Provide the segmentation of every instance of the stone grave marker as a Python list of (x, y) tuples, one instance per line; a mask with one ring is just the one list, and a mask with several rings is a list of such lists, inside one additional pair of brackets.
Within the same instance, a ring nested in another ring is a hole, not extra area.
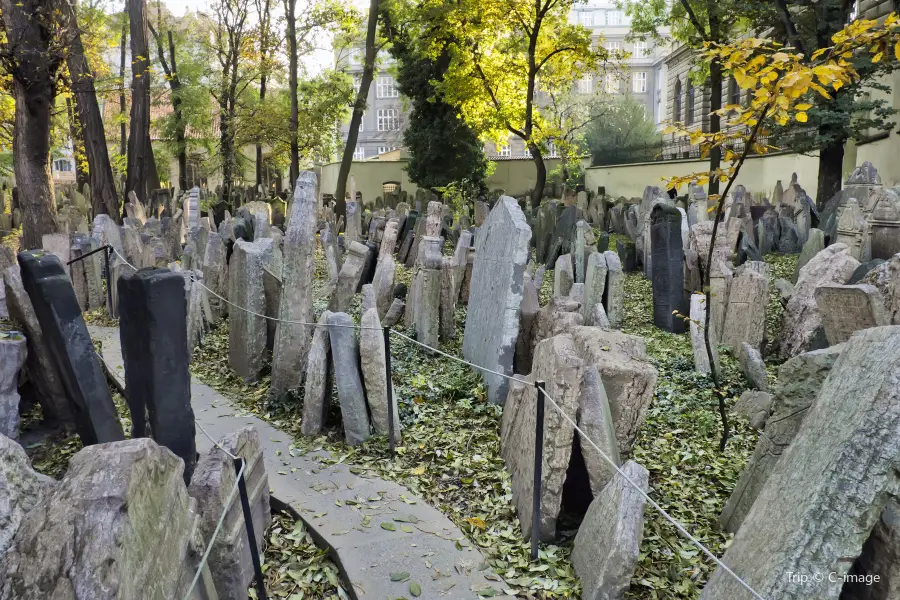
[(27, 353), (27, 344), (24, 335), (17, 331), (0, 331), (0, 436), (4, 436), (13, 440), (17, 440), (20, 420), (19, 409), (20, 398), (18, 391), (19, 372), (25, 365)]
[(353, 321), (346, 313), (330, 313), (326, 320), (328, 327), (331, 348), (336, 376), (335, 380), (340, 404), (346, 443), (352, 446), (358, 445), (370, 438), (370, 425), (365, 396), (359, 365), (359, 345)]
[(890, 322), (878, 289), (868, 284), (846, 285), (831, 284), (818, 287), (814, 290), (814, 296), (822, 321), (826, 336), (830, 345), (840, 344), (848, 341), (855, 332), (865, 329), (889, 325)]
[[(681, 224), (682, 216), (678, 209), (658, 203), (654, 208), (650, 219), (651, 245), (653, 258), (651, 278), (653, 285), (654, 324), (661, 329), (676, 333), (684, 332), (686, 328), (683, 317), (688, 311), (685, 306), (683, 283), (683, 246), (681, 238)], [(681, 316), (673, 314), (677, 311)]]
[(271, 239), (263, 239), (256, 242), (241, 240), (235, 242), (229, 266), (229, 300), (236, 305), (257, 314), (256, 315), (233, 307), (229, 310), (229, 364), (236, 374), (247, 382), (257, 381), (263, 366), (266, 351), (267, 337), (267, 320), (258, 315), (265, 314), (265, 291), (263, 281), (263, 271), (273, 251)]

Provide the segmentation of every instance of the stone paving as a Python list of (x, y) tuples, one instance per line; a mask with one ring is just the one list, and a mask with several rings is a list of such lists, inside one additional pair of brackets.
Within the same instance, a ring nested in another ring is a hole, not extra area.
[[(484, 566), (482, 554), (470, 545), (462, 533), (447, 517), (398, 484), (373, 477), (345, 464), (323, 465), (321, 461), (331, 458), (330, 452), (320, 450), (306, 454), (291, 448), (292, 437), (233, 404), (209, 387), (192, 378), (191, 389), (192, 405), (196, 420), (215, 440), (247, 424), (256, 426), (260, 436), (272, 495), (293, 508), (309, 528), (317, 543), (328, 548), (345, 578), (352, 586), (352, 595), (359, 600), (383, 600), (410, 596), (409, 584), (416, 581), (422, 588), (421, 599), (478, 598), (476, 591), (492, 587), (499, 597), (505, 586), (502, 581), (492, 581), (484, 576), (494, 577), (489, 569), (479, 570)], [(124, 387), (124, 370), (117, 328), (89, 326), (92, 339), (102, 342), (102, 360), (118, 386)], [(198, 452), (205, 452), (213, 445), (198, 427), (196, 443)], [(391, 581), (392, 575), (409, 573), (409, 578), (396, 582)]]

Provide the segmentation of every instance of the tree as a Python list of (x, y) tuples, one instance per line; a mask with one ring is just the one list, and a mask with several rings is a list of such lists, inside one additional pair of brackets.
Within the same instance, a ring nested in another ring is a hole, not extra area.
[[(702, 49), (707, 44), (725, 44), (742, 32), (740, 21), (747, 12), (749, 2), (738, 0), (680, 0), (670, 3), (664, 0), (653, 0), (649, 2), (630, 0), (626, 3), (627, 12), (632, 18), (632, 34), (637, 35), (648, 35), (658, 37), (661, 29), (668, 28), (675, 39), (693, 49)], [(723, 67), (717, 58), (711, 58), (704, 68), (695, 72), (695, 76), (700, 74), (708, 83), (710, 94), (710, 117), (708, 133), (717, 134), (721, 131), (721, 117), (719, 111), (722, 107)], [(703, 150), (710, 158), (710, 171), (717, 171), (721, 163), (721, 151), (718, 145), (713, 144)], [(712, 178), (709, 182), (709, 194), (719, 194), (719, 178)]]
[(187, 177), (187, 148), (186, 125), (182, 110), (182, 86), (176, 53), (176, 47), (172, 31), (168, 30), (167, 34), (168, 58), (164, 48), (162, 36), (163, 30), (162, 9), (159, 0), (157, 4), (157, 29), (148, 22), (148, 27), (156, 43), (158, 59), (162, 67), (166, 80), (169, 84), (172, 110), (172, 126), (178, 166), (178, 187), (181, 192), (188, 190)]
[(68, 36), (67, 22), (60, 18), (61, 13), (56, 5), (38, 0), (0, 0), (0, 15), (5, 36), (0, 52), (5, 70), (11, 76), (13, 93), (15, 100), (15, 119), (13, 139), (14, 169), (23, 216), (23, 248), (38, 248), (42, 246), (42, 235), (58, 231), (54, 193), (50, 170), (50, 142), (51, 112), (54, 104), (59, 71), (65, 59), (65, 48)]
[(114, 220), (119, 221), (119, 200), (116, 190), (106, 140), (106, 136), (95, 88), (94, 73), (90, 67), (79, 27), (74, 4), (64, 1), (63, 11), (69, 20), (68, 28), (71, 33), (71, 43), (67, 53), (67, 64), (70, 77), (71, 90), (75, 100), (75, 112), (88, 166), (93, 214), (109, 214)]
[(127, 167), (125, 191), (126, 201), (129, 192), (133, 191), (141, 202), (148, 204), (151, 190), (158, 188), (159, 184), (150, 136), (150, 96), (151, 76), (149, 56), (148, 29), (146, 0), (129, 0), (128, 9), (129, 17), (132, 64), (132, 97), (127, 154)]
[[(733, 43), (707, 47), (704, 59), (719, 61), (724, 70), (750, 86), (755, 90), (746, 106), (733, 105), (720, 108), (718, 116), (730, 115), (732, 127), (725, 133), (697, 133), (670, 126), (666, 132), (693, 136), (697, 141), (721, 149), (728, 168), (669, 179), (669, 187), (677, 188), (688, 183), (703, 185), (713, 178), (728, 182), (722, 195), (710, 196), (716, 203), (713, 227), (706, 264), (712, 264), (717, 234), (726, 198), (750, 152), (764, 154), (771, 148), (758, 142), (760, 134), (766, 132), (766, 124), (776, 123), (782, 127), (789, 122), (806, 123), (809, 118), (808, 113), (814, 106), (812, 99), (817, 95), (827, 100), (833, 98), (833, 93), (858, 83), (865, 75), (856, 69), (853, 59), (868, 53), (876, 63), (892, 52), (900, 61), (900, 16), (895, 13), (887, 16), (882, 24), (865, 20), (856, 21), (832, 35), (832, 45), (821, 48), (810, 56), (772, 41), (750, 38)], [(703, 326), (705, 345), (715, 386), (719, 386), (718, 371), (715, 364), (709, 328), (712, 311), (707, 309)], [(724, 392), (719, 392), (719, 411), (724, 426), (720, 446), (723, 451), (729, 436)], [(711, 307), (711, 268), (702, 273), (707, 307)], [(737, 144), (743, 147), (739, 154), (731, 149)]]
[(495, 2), (467, 0), (447, 4), (441, 0), (427, 0), (413, 9), (421, 26), (420, 42), (426, 55), (434, 59), (446, 52), (450, 55), (450, 64), (438, 88), (447, 102), (457, 107), (465, 120), (480, 135), (500, 141), (512, 133), (524, 140), (532, 156), (536, 170), (536, 182), (530, 201), (537, 207), (542, 197), (547, 175), (543, 157), (547, 142), (555, 134), (539, 101), (539, 90), (569, 90), (583, 74), (598, 72), (610, 57), (602, 45), (592, 47), (590, 31), (567, 22), (575, 0), (499, 0)]
[(588, 128), (586, 136), (587, 146), (591, 154), (593, 165), (605, 165), (654, 160), (659, 151), (662, 138), (655, 124), (647, 118), (645, 106), (629, 95), (605, 105), (602, 110), (604, 118), (595, 120)]
[[(896, 112), (887, 101), (870, 95), (872, 91), (886, 92), (891, 90), (879, 82), (879, 78), (898, 67), (895, 60), (883, 60), (875, 54), (857, 53), (848, 58), (858, 76), (845, 86), (832, 91), (828, 97), (817, 94), (812, 96), (813, 107), (807, 112), (808, 120), (802, 123), (790, 122), (773, 127), (774, 143), (789, 143), (792, 150), (799, 152), (818, 152), (819, 161), (816, 202), (821, 209), (841, 189), (844, 148), (848, 140), (860, 141), (877, 131), (890, 131), (896, 124), (890, 120)], [(816, 52), (832, 46), (834, 36), (845, 28), (850, 18), (854, 3), (848, 0), (823, 0), (813, 3), (784, 0), (766, 1), (756, 0), (759, 9), (754, 12), (757, 28), (771, 28), (771, 39), (786, 45), (811, 65)], [(797, 135), (812, 131), (815, 135)]]
[(365, 41), (365, 54), (362, 74), (354, 103), (349, 130), (339, 170), (335, 193), (336, 206), (335, 210), (338, 215), (344, 215), (346, 207), (345, 201), (346, 188), (358, 136), (360, 125), (366, 106), (370, 88), (374, 75), (377, 55), (383, 43), (379, 41), (377, 36), (380, 5), (380, 0), (370, 0)]
[(411, 154), (406, 170), (411, 180), (420, 188), (437, 190), (455, 182), (467, 181), (477, 189), (483, 189), (488, 167), (482, 144), (477, 135), (462, 119), (457, 108), (445, 102), (433, 83), (441, 81), (449, 66), (449, 54), (445, 51), (435, 61), (418, 53), (410, 36), (411, 32), (401, 20), (383, 10), (386, 35), (391, 43), (390, 52), (398, 64), (397, 82), (399, 91), (412, 103), (409, 120), (403, 135), (404, 146)]
[[(260, 65), (259, 84), (259, 105), (261, 109), (266, 101), (267, 88), (271, 67), (275, 36), (273, 35), (272, 26), (271, 0), (255, 0), (258, 22), (258, 49)], [(255, 173), (257, 186), (263, 185), (263, 146), (258, 141), (255, 146)], [(288, 25), (289, 29), (294, 29), (294, 23)], [(295, 0), (288, 0), (292, 5)]]

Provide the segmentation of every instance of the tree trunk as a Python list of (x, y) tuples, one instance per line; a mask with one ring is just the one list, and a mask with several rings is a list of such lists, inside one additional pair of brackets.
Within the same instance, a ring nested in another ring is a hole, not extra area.
[(151, 169), (150, 122), (150, 83), (148, 31), (146, 19), (146, 0), (129, 0), (129, 12), (132, 65), (132, 101), (130, 117), (130, 129), (128, 141), (127, 170), (125, 197), (127, 202), (128, 192), (134, 191), (140, 201), (145, 204), (149, 201)]
[(101, 114), (97, 100), (93, 74), (90, 70), (82, 43), (74, 7), (69, 4), (70, 28), (72, 34), (70, 51), (67, 56), (67, 63), (72, 83), (72, 90), (75, 97), (76, 113), (80, 121), (85, 153), (89, 168), (93, 216), (100, 214), (109, 214), (114, 220), (119, 221), (119, 200), (116, 192)]
[[(713, 134), (721, 132), (721, 117), (715, 112), (722, 108), (722, 93), (723, 79), (722, 66), (720, 62), (716, 60), (710, 64), (710, 122), (709, 133)], [(710, 172), (714, 174), (721, 166), (721, 147), (715, 147), (710, 150)], [(719, 194), (720, 182), (718, 176), (712, 175), (709, 182), (708, 191), (708, 195)]]
[(367, 29), (365, 61), (359, 89), (356, 97), (347, 140), (341, 162), (335, 191), (336, 211), (337, 215), (344, 215), (346, 208), (346, 188), (358, 137), (359, 128), (366, 105), (370, 86), (374, 76), (375, 61), (377, 56), (376, 35), (380, 0), (370, 0)]
[(830, 143), (820, 149), (819, 155), (818, 180), (816, 198), (817, 209), (822, 210), (830, 199), (842, 189), (842, 174), (844, 154), (844, 145), (847, 139), (842, 139)]
[(528, 145), (532, 155), (533, 161), (536, 167), (536, 178), (535, 185), (532, 191), (531, 198), (531, 204), (534, 209), (539, 207), (542, 199), (547, 177), (547, 170), (539, 148), (536, 144), (532, 143)]
[(179, 192), (184, 193), (187, 189), (187, 153), (186, 130), (182, 108), (182, 99), (180, 95), (182, 86), (178, 73), (174, 39), (171, 30), (167, 32), (169, 56), (167, 60), (161, 37), (162, 27), (161, 17), (159, 17), (158, 31), (148, 24), (148, 27), (156, 42), (158, 57), (169, 84), (170, 90), (170, 96), (175, 124), (174, 131), (178, 169), (178, 184)]
[(289, 87), (291, 110), (289, 125), (290, 141), (290, 158), (289, 183), (293, 189), (299, 174), (299, 154), (298, 131), (299, 116), (298, 99), (298, 56), (295, 18), (296, 0), (285, 0), (285, 5), (287, 17), (287, 37), (289, 60)]
[(50, 134), (51, 110), (55, 94), (52, 83), (46, 80), (43, 84), (36, 81), (27, 84), (14, 77), (13, 82), (15, 106), (14, 139), (14, 169), (19, 201), (23, 219), (23, 249), (42, 248), (42, 235), (59, 231), (56, 215), (56, 206), (50, 168)]
[(82, 161), (85, 155), (84, 145), (79, 118), (76, 114), (77, 111), (71, 99), (67, 97), (65, 101), (69, 126), (69, 134), (71, 139), (73, 152), (74, 166), (76, 181), (76, 190), (81, 193), (84, 189), (84, 185), (88, 183), (88, 174), (82, 167)]
[[(270, 42), (270, 0), (265, 0), (260, 16), (260, 48), (261, 64), (259, 98), (260, 111), (265, 103), (267, 89), (268, 69), (268, 58)], [(297, 136), (297, 122), (295, 119), (297, 104), (296, 63), (297, 57), (295, 31), (295, 0), (289, 0), (290, 10), (288, 32), (291, 69), (290, 76), (293, 80), (289, 86), (291, 95), (292, 127), (291, 146), (293, 167), (293, 153)], [(264, 179), (263, 156), (263, 149), (261, 144), (257, 143), (255, 149), (257, 191), (261, 185), (265, 194), (266, 186)]]
[[(121, 34), (120, 49), (120, 94), (119, 98), (120, 110), (120, 133), (119, 156), (127, 156), (127, 131), (125, 119), (126, 107), (126, 91), (125, 82), (126, 60), (126, 45), (128, 38), (128, 0), (126, 0)], [(125, 189), (126, 180), (124, 176), (121, 179), (122, 190)]]

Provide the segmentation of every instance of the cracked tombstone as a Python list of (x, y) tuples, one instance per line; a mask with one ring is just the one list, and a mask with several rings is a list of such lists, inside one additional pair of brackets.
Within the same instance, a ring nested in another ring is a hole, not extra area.
[(358, 445), (370, 438), (370, 426), (359, 363), (359, 346), (356, 336), (356, 328), (351, 318), (345, 313), (330, 313), (327, 317), (329, 336), (336, 377), (337, 388), (341, 411), (346, 442), (352, 446)]
[(825, 334), (830, 345), (845, 343), (855, 332), (865, 329), (884, 326), (890, 324), (880, 293), (874, 286), (863, 284), (855, 285), (824, 285), (815, 289), (814, 297), (821, 316)]
[(320, 433), (324, 424), (330, 402), (334, 376), (332, 355), (327, 320), (331, 313), (326, 310), (322, 314), (314, 331), (308, 356), (305, 374), (305, 390), (301, 428), (301, 434), (308, 436), (312, 436)]
[(361, 320), (360, 343), (361, 368), (365, 385), (367, 398), (375, 433), (379, 435), (389, 435), (389, 418), (393, 419), (394, 441), (399, 444), (401, 440), (401, 427), (396, 397), (393, 403), (393, 414), (389, 417), (387, 398), (387, 385), (393, 385), (386, 376), (386, 351), (384, 343), (384, 333), (381, 326), (376, 309), (371, 309), (365, 312)]

